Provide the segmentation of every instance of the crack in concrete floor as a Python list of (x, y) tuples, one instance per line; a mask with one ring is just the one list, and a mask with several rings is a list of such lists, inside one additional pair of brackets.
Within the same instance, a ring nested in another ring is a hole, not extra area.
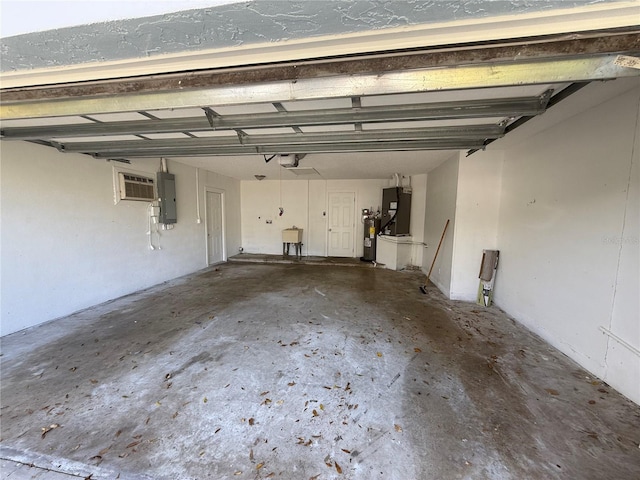
[[(342, 268), (327, 266), (229, 264), (199, 272), (37, 327), (2, 338), (2, 433), (0, 457), (93, 478), (228, 479), (283, 478), (405, 479), (640, 478), (640, 409), (494, 307), (486, 309), (469, 303), (448, 301), (432, 286), (424, 296), (418, 289), (424, 278), (417, 272), (398, 272), (369, 268)], [(61, 425), (42, 435), (51, 424)]]

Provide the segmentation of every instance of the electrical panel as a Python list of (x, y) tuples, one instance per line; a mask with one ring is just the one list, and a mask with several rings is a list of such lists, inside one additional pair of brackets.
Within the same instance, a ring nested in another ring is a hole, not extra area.
[(381, 233), (385, 235), (395, 236), (406, 235), (410, 235), (411, 192), (410, 188), (404, 187), (383, 188), (383, 196), (381, 226)]
[(172, 224), (177, 223), (176, 191), (175, 184), (175, 175), (164, 172), (157, 172), (157, 186), (160, 205), (160, 210), (159, 223), (164, 224)]

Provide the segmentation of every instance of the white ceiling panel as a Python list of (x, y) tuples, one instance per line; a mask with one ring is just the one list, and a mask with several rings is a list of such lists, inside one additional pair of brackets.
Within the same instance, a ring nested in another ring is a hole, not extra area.
[(233, 130), (209, 130), (202, 132), (188, 132), (197, 137), (236, 137), (239, 135)]
[(147, 120), (149, 118), (137, 112), (124, 112), (122, 113), (118, 113), (98, 114), (92, 115), (89, 117), (102, 122), (130, 121), (137, 120)]
[(518, 97), (528, 97), (537, 96), (549, 89), (560, 90), (566, 86), (566, 84), (561, 84), (547, 85), (535, 85), (508, 87), (476, 89), (412, 93), (404, 94), (396, 94), (362, 97), (361, 102), (362, 107), (400, 105), (409, 104), (411, 105), (424, 103), (492, 99)]
[(350, 98), (334, 98), (332, 99), (312, 100), (289, 102), (283, 102), (282, 105), (288, 111), (320, 110), (323, 109), (350, 108), (352, 105)]
[(144, 133), (143, 136), (150, 139), (176, 139), (189, 138), (189, 136), (182, 133)]
[(305, 133), (311, 133), (334, 132), (341, 132), (354, 131), (355, 129), (354, 124), (345, 124), (341, 125), (325, 125), (307, 126), (303, 126), (299, 128)]
[(112, 142), (132, 140), (138, 140), (142, 142), (145, 140), (133, 135), (113, 135), (109, 136), (82, 137), (62, 137), (54, 138), (51, 140), (62, 143), (85, 142)]
[(161, 119), (180, 118), (197, 117), (201, 117), (205, 118), (205, 114), (203, 109), (197, 108), (185, 108), (183, 109), (159, 110), (148, 111), (148, 113), (156, 117)]
[[(400, 172), (405, 175), (425, 174), (452, 156), (458, 155), (458, 151), (409, 151), (405, 152), (377, 152), (322, 154), (309, 154), (300, 160), (300, 168), (314, 168), (323, 179), (374, 179), (391, 178), (395, 172)], [(275, 160), (265, 163), (263, 155), (244, 155), (242, 156), (182, 157), (174, 157), (176, 161), (215, 172), (227, 176), (243, 180), (257, 181), (253, 175), (266, 175), (265, 181), (272, 180), (302, 178), (279, 166)]]
[(88, 123), (93, 123), (92, 121), (82, 117), (76, 116), (72, 116), (70, 117), (50, 117), (26, 119), (5, 120), (1, 122), (2, 127), (22, 127), (39, 126), (62, 125), (68, 125)]
[(288, 134), (292, 134), (297, 133), (292, 128), (286, 127), (278, 127), (276, 128), (264, 128), (246, 129), (242, 130), (249, 135), (269, 135)]
[(232, 130), (209, 130), (207, 131), (189, 132), (193, 135), (197, 137), (233, 137), (238, 136), (236, 132)]
[(431, 120), (409, 121), (387, 122), (362, 124), (363, 130), (384, 130), (403, 129), (440, 127), (455, 126), (485, 125), (490, 124), (498, 124), (505, 119), (502, 117), (495, 117), (493, 118), (454, 119), (448, 120)]
[(221, 106), (212, 106), (211, 109), (220, 115), (233, 115), (242, 114), (265, 113), (273, 113), (278, 111), (270, 102), (266, 104), (247, 104), (243, 105)]

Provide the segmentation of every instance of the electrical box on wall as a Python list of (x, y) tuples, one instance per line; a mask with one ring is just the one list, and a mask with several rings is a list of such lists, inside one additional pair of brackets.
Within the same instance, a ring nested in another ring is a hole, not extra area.
[(157, 172), (157, 182), (158, 196), (160, 203), (160, 210), (159, 223), (164, 224), (172, 224), (177, 223), (176, 191), (175, 184), (175, 175), (164, 172)]

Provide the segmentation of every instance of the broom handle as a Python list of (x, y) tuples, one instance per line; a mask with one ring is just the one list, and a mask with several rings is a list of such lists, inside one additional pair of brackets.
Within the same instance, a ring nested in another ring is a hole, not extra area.
[(439, 243), (435, 254), (430, 268), (427, 277), (427, 281), (429, 280), (437, 257), (443, 241), (447, 228), (449, 224), (450, 220), (448, 219), (446, 223)]

